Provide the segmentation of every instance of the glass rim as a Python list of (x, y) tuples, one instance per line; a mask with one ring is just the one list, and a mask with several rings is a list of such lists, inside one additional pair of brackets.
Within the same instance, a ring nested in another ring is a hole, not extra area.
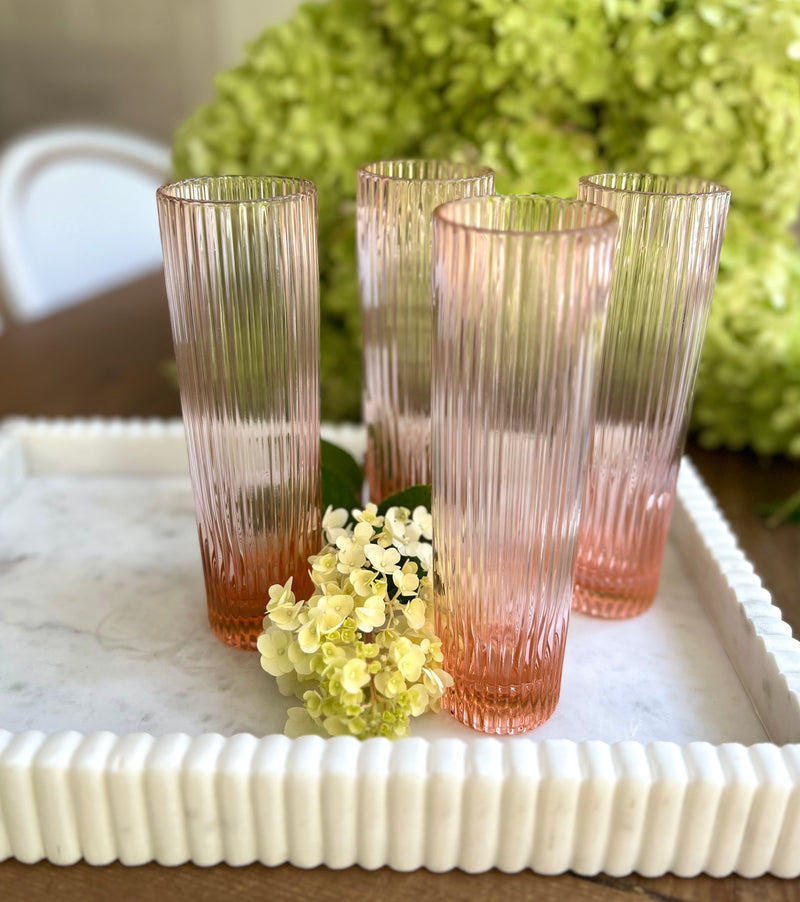
[[(576, 234), (601, 234), (618, 226), (619, 218), (616, 212), (599, 204), (574, 198), (563, 198), (551, 195), (527, 194), (512, 194), (500, 195), (496, 194), (462, 198), (446, 202), (436, 207), (433, 212), (433, 221), (477, 234), (510, 236), (547, 237)], [(596, 223), (570, 228), (533, 230), (529, 229), (509, 229), (474, 225), (458, 221), (448, 215), (449, 210), (461, 205), (494, 203), (520, 199), (532, 199), (558, 203), (572, 207), (590, 208), (601, 212), (601, 216)]]
[[(362, 165), (357, 168), (357, 175), (394, 182), (417, 182), (450, 183), (473, 181), (483, 178), (496, 176), (496, 172), (490, 167), (480, 164), (435, 157), (422, 157), (418, 158), (403, 157), (399, 158), (373, 161)], [(393, 164), (437, 164), (458, 167), (464, 167), (470, 170), (469, 174), (457, 176), (429, 177), (419, 177), (390, 174), (376, 171), (375, 167), (383, 166)]]
[[(600, 190), (618, 194), (660, 197), (712, 197), (731, 193), (730, 189), (725, 185), (714, 180), (692, 175), (678, 175), (631, 170), (625, 170), (620, 172), (608, 171), (579, 177), (579, 185), (589, 186)], [(700, 186), (699, 190), (669, 191), (656, 191), (602, 184), (599, 180), (611, 177), (649, 177), (655, 179), (677, 182), (681, 180), (694, 181)]]
[[(299, 177), (267, 174), (263, 175), (221, 174), (217, 175), (193, 177), (165, 183), (157, 188), (156, 193), (157, 198), (172, 203), (217, 206), (235, 206), (277, 203), (298, 199), (317, 196), (317, 186), (311, 180)], [(182, 196), (173, 191), (183, 186), (194, 185), (223, 181), (221, 180), (233, 180), (257, 182), (291, 182), (302, 189), (290, 193), (259, 197), (235, 199), (229, 198), (206, 198)]]

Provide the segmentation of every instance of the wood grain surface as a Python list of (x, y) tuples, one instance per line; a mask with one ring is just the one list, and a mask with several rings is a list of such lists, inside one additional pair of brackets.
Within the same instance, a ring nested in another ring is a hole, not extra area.
[[(455, 871), (440, 875), (422, 870), (404, 875), (384, 869), (371, 873), (358, 868), (334, 871), (324, 868), (306, 871), (289, 866), (233, 868), (223, 865), (205, 869), (190, 865), (168, 868), (153, 864), (131, 869), (118, 864), (97, 868), (82, 863), (65, 868), (43, 863), (27, 865), (11, 860), (0, 863), (0, 902), (120, 900), (242, 900), (341, 902), (368, 900), (481, 900), (502, 902), (535, 899), (539, 902), (616, 902), (640, 900), (700, 902), (793, 902), (800, 899), (800, 882), (766, 877), (751, 881), (736, 877), (683, 879), (667, 876), (658, 879), (597, 877), (585, 878), (569, 874), (549, 878), (528, 872), (511, 875), (495, 872), (474, 876)], [(31, 325), (7, 325), (0, 337), (0, 415), (170, 417), (180, 415), (178, 395), (165, 365), (173, 354), (162, 275), (156, 274)], [(688, 449), (746, 552), (797, 634), (800, 629), (800, 526), (790, 523), (768, 530), (758, 510), (761, 504), (785, 498), (800, 487), (800, 465), (783, 459), (762, 460), (747, 452), (704, 451), (690, 442)]]

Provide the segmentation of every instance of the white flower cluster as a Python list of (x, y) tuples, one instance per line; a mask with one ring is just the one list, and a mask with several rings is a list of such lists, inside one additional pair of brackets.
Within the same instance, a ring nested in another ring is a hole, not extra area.
[(442, 693), (453, 681), (441, 667), (441, 645), (432, 628), (432, 592), (428, 574), (431, 564), (431, 516), (426, 508), (392, 507), (382, 517), (373, 503), (362, 510), (353, 510), (351, 519), (346, 509), (327, 509), (322, 524), (327, 545), (309, 560), (315, 592), (307, 601), (297, 601), (290, 584), (272, 586), (263, 631), (258, 641), (262, 667), (277, 678), (281, 692), (303, 698), (304, 708), (290, 708), (286, 734), (293, 736), (322, 731), (335, 735), (400, 737), (409, 734), (409, 718), (440, 707)]

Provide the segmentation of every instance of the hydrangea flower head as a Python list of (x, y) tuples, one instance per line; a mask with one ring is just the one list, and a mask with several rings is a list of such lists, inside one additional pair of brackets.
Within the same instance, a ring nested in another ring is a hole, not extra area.
[[(426, 509), (390, 508), (383, 517), (374, 504), (360, 511), (327, 509), (322, 526), (328, 544), (308, 560), (315, 591), (306, 601), (296, 601), (290, 583), (271, 587), (264, 632), (257, 641), (263, 668), (278, 679), (280, 691), (293, 693), (303, 701), (303, 707), (290, 709), (285, 731), (292, 736), (321, 731), (330, 735), (383, 736), (393, 738), (408, 734), (410, 718), (441, 707), (441, 694), (453, 683), (441, 668), (441, 644), (432, 630), (432, 593), (424, 562), (430, 559), (430, 517)], [(418, 553), (410, 557), (410, 546)]]
[[(215, 79), (216, 98), (199, 108), (177, 132), (173, 162), (178, 176), (275, 171), (304, 173), (318, 184), (322, 329), (321, 392), (325, 418), (358, 420), (360, 409), (360, 319), (354, 246), (355, 169), (366, 160), (415, 156), (480, 161), (496, 170), (498, 191), (574, 196), (578, 177), (594, 172), (631, 170), (695, 175), (720, 181), (732, 189), (733, 199), (692, 415), (703, 443), (800, 457), (800, 252), (792, 229), (800, 204), (800, 5), (794, 0), (555, 0), (546, 3), (494, 0), (331, 0), (305, 4), (287, 21), (268, 28), (247, 45), (241, 64)], [(333, 519), (324, 523), (326, 541), (334, 542), (343, 526)]]

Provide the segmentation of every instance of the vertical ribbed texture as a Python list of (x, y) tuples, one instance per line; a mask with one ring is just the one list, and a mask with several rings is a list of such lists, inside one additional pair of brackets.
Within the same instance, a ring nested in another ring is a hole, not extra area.
[(618, 743), (479, 739), (468, 742), (454, 739), (357, 742), (353, 737), (288, 739), (283, 736), (164, 736), (27, 732), (16, 736), (0, 731), (0, 861), (11, 856), (30, 863), (45, 859), (62, 866), (83, 858), (93, 864), (146, 862), (244, 865), (251, 863), (374, 868), (485, 871), (494, 866), (510, 872), (531, 868), (536, 872), (658, 876), (668, 871), (687, 878), (698, 874), (797, 877), (800, 872), (800, 831), (798, 827), (800, 756), (797, 745), (725, 745), (622, 742)]
[(605, 617), (630, 617), (648, 609), (656, 594), (678, 472), (708, 314), (716, 276), (730, 194), (724, 187), (698, 179), (625, 173), (591, 176), (580, 181), (579, 198), (614, 209), (620, 221), (601, 373), (592, 459), (581, 527), (574, 606), (582, 612)]
[(364, 354), (363, 414), (368, 433), (365, 465), (371, 499), (376, 502), (411, 485), (430, 483), (431, 301), (431, 240), (433, 208), (447, 201), (494, 192), (494, 173), (483, 167), (432, 160), (378, 162), (359, 170), (357, 193), (357, 239)]
[(434, 579), (438, 635), (443, 639), (445, 666), (456, 681), (445, 702), (458, 719), (481, 730), (506, 734), (528, 730), (550, 717), (558, 698), (572, 587), (579, 514), (588, 451), (595, 378), (610, 279), (616, 220), (609, 212), (589, 204), (538, 197), (494, 197), (456, 202), (436, 211), (434, 227), (435, 322), (432, 413), (433, 454)]
[(312, 183), (298, 179), (263, 177), (221, 177), (185, 181), (158, 190), (158, 200), (167, 287), (211, 626), (219, 637), (232, 646), (254, 647), (262, 626), (270, 585), (292, 577), (299, 597), (311, 591), (306, 560), (319, 546), (319, 303), (316, 189)]

